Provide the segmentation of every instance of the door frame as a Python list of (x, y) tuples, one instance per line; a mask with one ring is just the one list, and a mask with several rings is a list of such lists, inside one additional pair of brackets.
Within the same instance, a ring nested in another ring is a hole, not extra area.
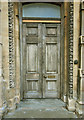
[[(23, 40), (22, 33), (23, 28), (22, 26), (23, 22), (25, 22), (23, 17), (22, 19), (22, 3), (19, 3), (19, 28), (20, 36), (19, 34), (20, 40), (20, 99), (23, 100), (23, 93), (24, 95), (23, 86), (23, 58), (22, 57), (23, 53), (23, 49), (22, 38)], [(41, 22), (48, 23), (60, 23), (61, 24), (62, 18), (61, 20), (53, 19), (54, 20), (51, 19), (47, 20), (46, 18), (46, 20), (42, 18), (39, 19), (41, 20), (34, 18), (36, 19), (31, 18), (33, 19), (26, 19), (26, 22), (38, 22), (36, 23), (40, 22), (43, 23)], [(61, 99), (62, 90), (62, 86), (61, 82), (62, 84), (61, 75), (61, 68), (60, 70), (60, 87), (61, 85), (60, 90), (60, 97)], [(63, 8), (63, 3), (60, 3), (61, 7), (61, 12)], [(62, 59), (61, 56), (62, 58), (61, 53), (61, 49), (60, 51), (60, 57), (61, 61)], [(51, 3), (52, 0), (50, 2), (50, 0), (46, 3)], [(62, 24), (60, 28), (60, 29), (64, 27), (63, 26)], [(60, 35), (60, 40), (62, 38)], [(57, 4), (55, 1), (54, 4)], [(61, 63), (60, 61), (60, 65), (61, 67)], [(43, 0), (42, 4), (44, 2)], [(61, 47), (61, 42), (60, 45)], [(31, 3), (30, 1), (29, 3)], [(40, 3), (40, 0), (39, 1)]]

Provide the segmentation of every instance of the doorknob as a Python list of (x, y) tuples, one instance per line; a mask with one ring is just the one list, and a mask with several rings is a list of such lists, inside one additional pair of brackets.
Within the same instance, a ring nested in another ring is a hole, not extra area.
[(47, 78), (47, 76), (45, 75), (42, 76), (45, 78)]

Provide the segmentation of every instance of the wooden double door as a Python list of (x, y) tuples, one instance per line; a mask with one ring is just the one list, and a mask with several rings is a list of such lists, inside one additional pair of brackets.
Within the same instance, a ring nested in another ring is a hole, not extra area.
[(60, 96), (60, 24), (36, 23), (23, 23), (23, 57), (22, 55), (23, 61), (23, 81), (24, 98), (59, 98)]

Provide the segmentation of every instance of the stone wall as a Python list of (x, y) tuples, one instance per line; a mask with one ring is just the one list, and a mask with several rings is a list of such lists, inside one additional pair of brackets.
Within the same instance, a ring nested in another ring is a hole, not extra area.
[(19, 22), (18, 3), (16, 3), (8, 2), (8, 8), (9, 12), (8, 10), (9, 16), (8, 15), (9, 21), (9, 89), (10, 87), (9, 96), (9, 104), (10, 102), (9, 107), (9, 109), (13, 109), (15, 108), (17, 103), (19, 103), (20, 99), (20, 53), (19, 42), (20, 44), (19, 35)]
[(0, 114), (1, 114), (6, 110), (7, 104), (8, 99), (7, 99), (9, 87), (9, 46), (8, 31), (8, 3), (6, 2), (0, 2)]
[(19, 27), (18, 10), (18, 3), (12, 3), (4, 2), (0, 2), (0, 34), (0, 114), (1, 114), (6, 110), (12, 110), (16, 108), (16, 104), (19, 103), (20, 99), (20, 57), (19, 38)]

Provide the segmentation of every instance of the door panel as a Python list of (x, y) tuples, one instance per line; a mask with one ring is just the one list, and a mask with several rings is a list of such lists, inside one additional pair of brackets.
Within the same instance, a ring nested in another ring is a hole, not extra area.
[[(58, 69), (57, 68), (57, 59), (58, 61), (57, 56), (57, 52), (53, 52), (53, 51), (57, 51), (57, 45), (55, 44), (51, 44), (53, 43), (49, 44), (50, 43), (47, 44), (46, 45), (46, 72), (49, 73), (56, 72), (56, 74)], [(53, 60), (53, 58), (54, 58), (54, 59)]]
[(41, 86), (41, 72), (42, 74), (41, 69), (41, 46), (40, 48), (41, 41), (41, 37), (40, 39), (41, 33), (41, 29), (40, 24), (26, 24), (22, 26), (26, 26), (22, 29), (26, 29), (26, 35), (24, 36), (26, 39), (25, 38), (26, 42), (26, 43), (24, 47), (26, 47), (26, 51), (25, 49), (26, 54), (25, 58), (26, 60), (24, 65), (26, 66), (25, 69), (26, 67), (25, 73), (26, 77), (24, 81), (24, 98), (40, 98), (42, 97)]
[(37, 72), (38, 70), (38, 44), (27, 44), (27, 72)]
[(23, 33), (23, 60), (24, 68), (23, 66), (24, 72), (24, 98), (59, 98), (60, 96), (60, 25), (54, 24), (48, 24), (36, 23), (32, 24), (24, 23), (23, 25), (23, 29), (25, 29)]
[(59, 67), (58, 60), (60, 63), (60, 58), (58, 58), (58, 55), (60, 55), (60, 48), (58, 44), (60, 43), (60, 37), (58, 33), (59, 32), (58, 28), (59, 26), (55, 24), (56, 25), (52, 24), (43, 24), (43, 64), (44, 62), (43, 67), (43, 98), (59, 98), (60, 94), (58, 89), (60, 89), (60, 85), (59, 82), (60, 84), (59, 74), (60, 74), (58, 70), (60, 66)]

